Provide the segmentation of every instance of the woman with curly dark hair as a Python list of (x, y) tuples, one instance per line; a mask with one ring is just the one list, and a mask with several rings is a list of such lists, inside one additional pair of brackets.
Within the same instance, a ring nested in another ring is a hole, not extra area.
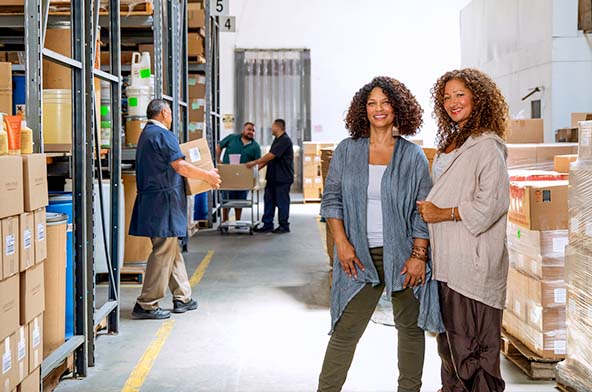
[(503, 391), (505, 386), (500, 370), (500, 340), (502, 313), (505, 300), (508, 268), (508, 255), (506, 245), (506, 218), (509, 205), (509, 181), (506, 163), (507, 150), (503, 138), (508, 127), (508, 107), (502, 94), (490, 77), (475, 69), (462, 69), (446, 73), (436, 83), (432, 90), (435, 116), (439, 125), (438, 140), (438, 152), (432, 167), (434, 185), (425, 202), (418, 203), (419, 211), (429, 228), (434, 269), (434, 279), (438, 281), (442, 315), (446, 331), (437, 337), (438, 349), (442, 362), (441, 373), (443, 392), (461, 391), (482, 392)]
[(414, 135), (422, 123), (422, 110), (412, 93), (399, 81), (386, 77), (376, 77), (355, 94), (345, 121), (351, 137), (341, 142), (334, 152), (326, 182), (320, 212), (326, 219), (335, 238), (335, 258), (339, 263), (333, 270), (333, 285), (331, 289), (331, 335), (319, 380), (318, 391), (340, 391), (345, 381), (357, 344), (365, 329), (385, 288), (391, 297), (395, 325), (398, 331), (398, 357), (399, 369), (398, 392), (419, 392), (421, 385), (425, 343), (424, 330), (442, 333), (443, 327), (439, 307), (436, 282), (431, 280), (431, 264), (428, 254), (428, 231), (416, 208), (416, 201), (425, 199), (432, 185), (427, 160), (420, 147), (404, 139), (399, 135)]

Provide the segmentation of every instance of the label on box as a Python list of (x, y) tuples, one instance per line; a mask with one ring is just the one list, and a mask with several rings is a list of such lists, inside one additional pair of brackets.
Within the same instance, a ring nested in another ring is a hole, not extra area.
[(9, 256), (15, 253), (16, 249), (15, 242), (15, 236), (12, 234), (8, 234), (5, 239), (6, 243), (5, 256)]
[(560, 237), (562, 238), (553, 238), (553, 251), (555, 252), (559, 252), (563, 253), (565, 249), (565, 247), (568, 243), (568, 238), (564, 237)]
[(533, 324), (538, 325), (538, 324), (540, 321), (542, 315), (541, 313), (541, 309), (537, 307), (531, 307), (529, 311), (529, 318)]
[(192, 162), (196, 162), (201, 160), (201, 155), (199, 149), (200, 148), (191, 148), (190, 150), (189, 148), (190, 161)]
[(576, 308), (576, 304), (574, 299), (572, 298), (570, 298), (568, 302), (568, 313), (573, 316), (574, 314), (575, 316)]
[(69, 232), (73, 232), (73, 225), (72, 223), (68, 223), (66, 227), (66, 230), (69, 234)]
[(18, 343), (18, 360), (19, 362), (23, 360), (26, 354), (26, 345), (25, 340), (22, 336)]
[(559, 355), (566, 354), (566, 341), (564, 340), (557, 340), (555, 341), (554, 342), (554, 353)]
[(520, 315), (521, 313), (521, 305), (519, 301), (515, 300), (514, 307), (514, 309), (517, 315)]
[(196, 100), (191, 103), (191, 107), (194, 111), (195, 110), (199, 109), (200, 105), (198, 101), (199, 100)]
[(538, 264), (536, 260), (532, 260), (532, 258), (530, 262), (530, 267), (531, 271), (535, 276), (538, 275)]
[(5, 338), (5, 352), (2, 357), (2, 373), (5, 374), (12, 368), (12, 358), (10, 350), (10, 342), (9, 338)]
[(554, 289), (554, 302), (556, 303), (565, 304), (566, 302), (566, 289), (564, 288), (558, 288)]
[(45, 225), (43, 224), (38, 224), (37, 227), (37, 237), (38, 241), (42, 241), (45, 240)]
[(586, 225), (585, 232), (586, 236), (592, 237), (592, 222), (588, 222)]
[(40, 345), (41, 339), (40, 329), (39, 326), (38, 319), (35, 319), (33, 328), (32, 339), (32, 347), (34, 348)]
[(32, 235), (31, 230), (27, 229), (25, 230), (24, 231), (24, 248), (27, 249), (31, 247), (32, 245)]
[(592, 146), (592, 129), (581, 129), (579, 137), (579, 145), (582, 146)]
[(322, 182), (322, 178), (315, 178), (315, 184), (321, 184)]

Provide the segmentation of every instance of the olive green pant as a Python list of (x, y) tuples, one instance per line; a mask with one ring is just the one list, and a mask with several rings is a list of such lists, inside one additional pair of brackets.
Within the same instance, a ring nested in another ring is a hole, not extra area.
[[(370, 251), (381, 280), (381, 284), (374, 287), (369, 283), (349, 302), (335, 327), (327, 348), (319, 380), (318, 392), (340, 391), (345, 381), (358, 342), (366, 328), (384, 290), (383, 248), (372, 248)], [(419, 303), (413, 294), (412, 288), (393, 293), (391, 298), (395, 325), (398, 333), (398, 366), (399, 370), (398, 387), (398, 392), (420, 392), (421, 382), (424, 361), (425, 339), (424, 331), (417, 326), (417, 321), (419, 313)], [(378, 351), (384, 347), (376, 347)]]

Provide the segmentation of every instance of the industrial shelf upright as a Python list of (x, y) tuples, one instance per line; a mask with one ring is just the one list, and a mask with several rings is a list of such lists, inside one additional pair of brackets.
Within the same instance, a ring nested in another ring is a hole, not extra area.
[[(44, 379), (69, 356), (74, 354), (74, 376), (86, 376), (88, 366), (94, 366), (94, 330), (99, 321), (108, 317), (108, 331), (118, 333), (119, 308), (118, 304), (119, 276), (117, 263), (111, 263), (112, 278), (109, 283), (109, 301), (95, 312), (94, 267), (94, 249), (93, 244), (94, 232), (93, 205), (95, 108), (94, 101), (94, 77), (109, 81), (112, 89), (111, 111), (114, 115), (114, 129), (121, 128), (121, 72), (119, 48), (120, 30), (119, 0), (109, 0), (108, 22), (111, 47), (116, 49), (111, 58), (110, 73), (94, 69), (99, 7), (98, 0), (71, 0), (69, 16), (49, 16), (49, 0), (26, 0), (24, 7), (24, 15), (0, 15), (1, 25), (12, 39), (12, 47), (21, 49), (24, 44), (26, 84), (26, 114), (28, 123), (34, 131), (33, 138), (36, 152), (43, 153), (43, 116), (42, 71), (43, 59), (54, 62), (70, 69), (72, 73), (72, 153), (68, 160), (73, 181), (73, 201), (74, 335), (46, 358), (41, 364), (41, 375)], [(49, 19), (70, 22), (72, 56), (68, 57), (51, 50), (44, 48), (44, 39)], [(120, 178), (120, 147), (119, 132), (114, 132), (112, 137), (111, 178)], [(111, 219), (119, 214), (119, 182), (111, 181)], [(111, 225), (110, 259), (118, 260), (118, 225)]]

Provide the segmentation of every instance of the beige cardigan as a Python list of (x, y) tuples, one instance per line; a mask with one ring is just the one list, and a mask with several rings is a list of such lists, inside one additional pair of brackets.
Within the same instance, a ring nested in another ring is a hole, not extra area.
[(475, 137), (470, 137), (459, 149), (454, 159), (450, 162), (434, 185), (427, 198), (440, 208), (458, 207), (462, 222), (447, 221), (428, 225), (430, 234), (435, 279), (447, 283), (450, 288), (466, 296), (498, 309), (503, 309), (505, 301), (508, 266), (508, 255), (506, 245), (506, 222), (509, 203), (509, 181), (506, 163), (507, 150), (504, 141), (493, 133), (488, 133)]

